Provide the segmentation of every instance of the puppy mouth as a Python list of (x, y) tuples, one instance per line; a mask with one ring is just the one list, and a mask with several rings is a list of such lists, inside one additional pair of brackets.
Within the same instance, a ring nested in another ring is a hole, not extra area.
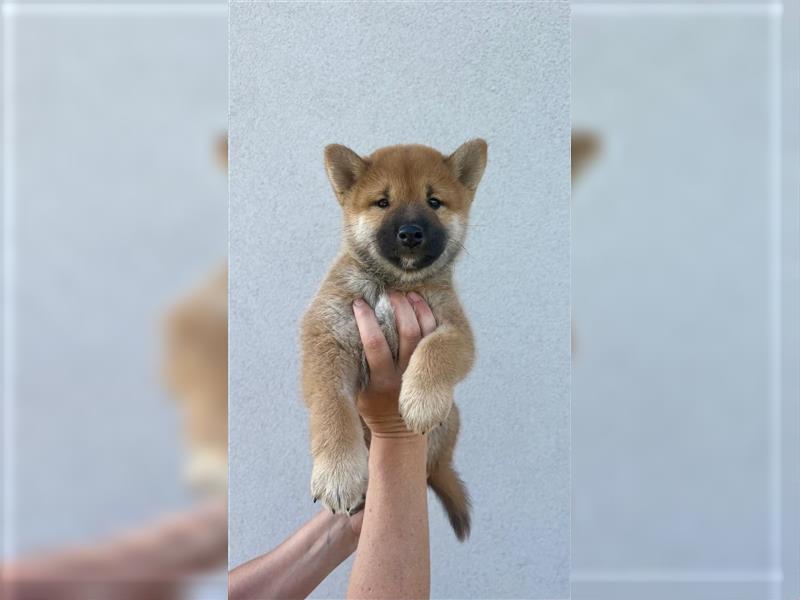
[(404, 271), (419, 271), (429, 266), (435, 262), (438, 256), (427, 254), (421, 254), (410, 252), (399, 252), (396, 256), (390, 257), (390, 261), (396, 266)]

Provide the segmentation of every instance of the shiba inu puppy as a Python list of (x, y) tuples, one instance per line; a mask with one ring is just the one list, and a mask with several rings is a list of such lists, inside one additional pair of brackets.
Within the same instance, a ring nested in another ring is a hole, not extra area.
[(341, 145), (327, 145), (324, 154), (325, 169), (343, 213), (343, 244), (339, 254), (305, 316), (301, 329), (303, 394), (310, 413), (311, 450), (314, 462), (311, 483), (311, 494), (335, 512), (350, 511), (360, 506), (367, 490), (369, 430), (363, 425), (356, 409), (356, 396), (368, 383), (369, 373), (351, 305), (357, 297), (372, 305), (391, 350), (397, 356), (398, 338), (387, 290), (415, 291), (426, 300), (436, 319), (437, 329), (420, 341), (403, 376), (399, 400), (399, 410), (409, 430), (428, 435), (428, 483), (443, 504), (457, 537), (463, 541), (470, 531), (469, 497), (451, 462), (459, 428), (459, 414), (453, 403), (453, 387), (468, 374), (475, 356), (472, 333), (453, 286), (453, 263), (463, 247), (470, 207), (487, 161), (487, 144), (479, 138), (464, 144), (448, 156), (423, 145), (401, 145), (381, 148), (365, 158)]

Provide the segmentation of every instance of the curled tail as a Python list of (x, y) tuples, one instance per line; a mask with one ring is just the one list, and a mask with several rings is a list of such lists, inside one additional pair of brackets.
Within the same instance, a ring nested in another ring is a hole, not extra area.
[(435, 471), (431, 472), (428, 477), (428, 484), (442, 503), (457, 538), (462, 542), (469, 536), (471, 523), (470, 516), (471, 504), (469, 495), (462, 481), (450, 464), (438, 466)]

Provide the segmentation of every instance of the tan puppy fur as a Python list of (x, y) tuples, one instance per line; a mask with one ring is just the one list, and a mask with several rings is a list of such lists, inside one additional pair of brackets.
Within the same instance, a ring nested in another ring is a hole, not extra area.
[(352, 309), (353, 299), (360, 297), (372, 306), (393, 353), (397, 355), (397, 334), (392, 310), (386, 290), (417, 291), (431, 307), (438, 328), (420, 341), (404, 374), (399, 401), (400, 412), (408, 427), (415, 432), (428, 434), (428, 483), (442, 501), (458, 538), (464, 540), (469, 533), (469, 498), (451, 464), (459, 426), (458, 412), (453, 403), (453, 387), (468, 374), (474, 359), (473, 336), (453, 286), (453, 264), (463, 246), (471, 203), (487, 162), (487, 144), (478, 138), (464, 144), (448, 157), (422, 145), (391, 146), (363, 158), (344, 146), (330, 145), (325, 150), (325, 168), (343, 213), (343, 244), (340, 252), (304, 318), (302, 326), (303, 392), (310, 414), (311, 450), (314, 462), (311, 484), (312, 495), (336, 512), (353, 510), (361, 503), (367, 489), (367, 449), (364, 430), (355, 406), (356, 395), (368, 383), (369, 373)]
[(189, 459), (185, 472), (186, 481), (194, 488), (204, 492), (223, 494), (227, 491), (227, 344), (228, 327), (227, 310), (227, 268), (221, 268), (199, 288), (193, 291), (169, 311), (164, 322), (165, 337), (164, 376), (170, 391), (176, 396), (182, 413), (185, 436), (189, 451)]

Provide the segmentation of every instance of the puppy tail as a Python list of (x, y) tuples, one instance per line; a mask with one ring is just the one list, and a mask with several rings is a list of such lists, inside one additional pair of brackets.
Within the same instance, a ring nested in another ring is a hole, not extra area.
[(470, 516), (471, 504), (469, 495), (462, 481), (449, 463), (448, 465), (441, 465), (428, 476), (428, 483), (441, 502), (448, 516), (449, 520), (457, 538), (463, 542), (470, 535), (471, 521)]

